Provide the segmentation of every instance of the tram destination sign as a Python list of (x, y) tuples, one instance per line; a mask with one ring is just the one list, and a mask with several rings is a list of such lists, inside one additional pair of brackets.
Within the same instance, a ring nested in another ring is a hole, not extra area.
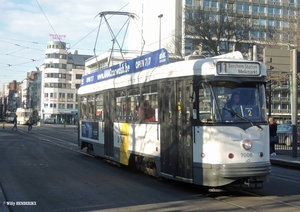
[(82, 77), (81, 84), (81, 86), (91, 84), (105, 80), (110, 79), (128, 74), (130, 74), (142, 71), (148, 69), (163, 65), (169, 63), (169, 57), (167, 51), (163, 48), (158, 50), (139, 57), (137, 58), (132, 59), (110, 67), (105, 69), (100, 70)]
[(250, 63), (240, 62), (218, 62), (217, 65), (217, 73), (220, 75), (239, 75), (256, 76), (260, 75), (260, 64), (258, 63), (248, 62)]

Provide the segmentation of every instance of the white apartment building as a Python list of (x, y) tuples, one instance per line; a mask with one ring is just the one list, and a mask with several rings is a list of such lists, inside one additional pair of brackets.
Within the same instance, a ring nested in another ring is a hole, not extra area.
[(45, 59), (44, 64), (40, 66), (41, 76), (41, 97), (40, 115), (43, 120), (49, 118), (55, 122), (53, 123), (63, 123), (65, 122), (69, 124), (74, 122), (78, 108), (76, 91), (80, 86), (81, 78), (84, 74), (85, 66), (85, 61), (92, 56), (88, 55), (79, 55), (76, 50), (73, 55), (67, 51), (65, 42), (57, 41), (52, 41), (47, 43), (47, 48), (45, 52)]

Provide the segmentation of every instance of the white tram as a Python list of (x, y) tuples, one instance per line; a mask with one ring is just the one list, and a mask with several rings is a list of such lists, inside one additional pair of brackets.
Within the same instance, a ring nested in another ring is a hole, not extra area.
[[(265, 95), (266, 69), (262, 63), (254, 61), (244, 60), (241, 53), (236, 52), (211, 58), (168, 63), (168, 54), (164, 48), (160, 50), (82, 77), (82, 84), (78, 91), (79, 99), (79, 122), (78, 145), (80, 149), (86, 148), (88, 153), (107, 159), (120, 164), (127, 165), (152, 175), (205, 186), (216, 187), (238, 182), (246, 184), (261, 183), (266, 180), (271, 172), (271, 167), (269, 159), (269, 131), (266, 113), (266, 99)], [(234, 108), (227, 105), (233, 93), (237, 93), (240, 97), (238, 106)]]
[(16, 113), (17, 117), (18, 115), (17, 119), (17, 123), (21, 125), (23, 125), (27, 124), (27, 122), (33, 114), (33, 111), (30, 107), (29, 109), (25, 108), (17, 108)]

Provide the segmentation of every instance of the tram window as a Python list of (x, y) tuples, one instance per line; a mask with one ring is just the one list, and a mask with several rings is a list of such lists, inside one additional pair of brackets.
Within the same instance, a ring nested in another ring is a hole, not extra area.
[[(186, 104), (189, 105), (188, 103), (190, 102), (191, 98), (190, 98), (192, 93), (194, 92), (191, 89), (192, 86), (191, 86), (189, 81), (186, 81), (186, 85), (185, 89), (186, 87), (185, 93), (186, 91), (186, 101), (185, 99)], [(187, 105), (186, 110), (186, 123), (189, 123), (190, 121), (190, 107), (188, 106)]]
[(143, 121), (146, 122), (157, 122), (158, 120), (158, 103), (157, 86), (156, 84), (152, 84), (154, 85), (144, 86), (142, 89), (143, 101), (144, 99), (143, 106), (143, 110), (140, 109), (142, 108), (139, 108), (139, 116), (142, 117)]
[(200, 84), (199, 89), (199, 114), (201, 122), (218, 122), (222, 121), (227, 122), (246, 122), (245, 118), (252, 121), (257, 121), (266, 120), (265, 115), (264, 87), (254, 82), (236, 83), (238, 82), (211, 82), (209, 83), (204, 83)]
[(103, 120), (103, 95), (102, 93), (100, 94), (96, 94), (95, 99), (96, 108), (95, 113), (95, 119), (101, 121)]
[(116, 116), (115, 116), (117, 121), (126, 121), (126, 114), (127, 106), (126, 97), (126, 93), (123, 91), (116, 91), (115, 94), (115, 99), (116, 105), (115, 112)]
[(86, 96), (82, 96), (80, 102), (81, 106), (80, 104), (80, 119), (87, 119), (87, 112), (86, 114), (87, 108), (87, 100)]
[(137, 121), (139, 119), (138, 114), (138, 110), (140, 99), (140, 88), (133, 88), (128, 90), (128, 105), (129, 105), (127, 109), (128, 117), (128, 121)]
[(209, 87), (204, 84), (201, 84), (199, 88), (199, 117), (201, 121), (208, 122), (206, 121), (214, 118), (212, 114), (211, 113), (212, 110), (211, 97), (212, 99), (211, 94)]
[(88, 101), (87, 108), (87, 118), (90, 120), (94, 120), (95, 118), (95, 114), (94, 110), (95, 111), (94, 96), (90, 95), (89, 94), (87, 101)]

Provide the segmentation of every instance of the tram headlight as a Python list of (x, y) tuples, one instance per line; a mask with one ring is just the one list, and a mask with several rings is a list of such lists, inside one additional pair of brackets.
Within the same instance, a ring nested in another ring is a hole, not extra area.
[(245, 150), (250, 150), (251, 149), (253, 144), (252, 141), (248, 140), (250, 139), (246, 139), (242, 141), (242, 145)]

